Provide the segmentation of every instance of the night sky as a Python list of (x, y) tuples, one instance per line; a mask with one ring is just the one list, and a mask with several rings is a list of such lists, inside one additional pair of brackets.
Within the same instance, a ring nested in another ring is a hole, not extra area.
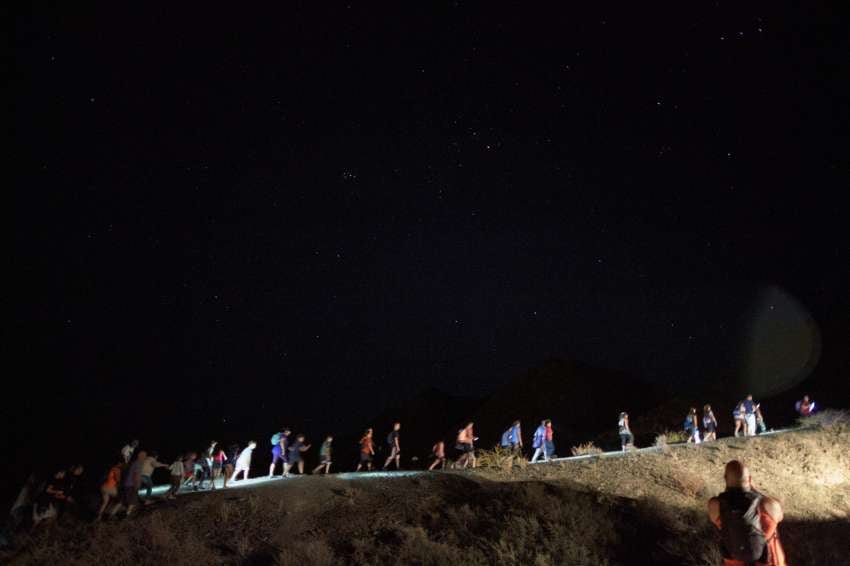
[[(714, 379), (735, 369), (753, 340), (746, 329), (768, 329), (757, 341), (785, 351), (783, 340), (846, 344), (849, 252), (842, 196), (850, 186), (847, 22), (810, 6), (787, 12), (772, 3), (706, 2), (661, 10), (581, 7), (557, 12), (496, 10), (457, 2), (438, 7), (378, 7), (368, 3), (266, 12), (237, 5), (180, 13), (172, 8), (35, 8), (16, 17), (12, 39), (10, 157), (16, 198), (11, 279), (21, 287), (6, 299), (13, 307), (10, 378), (22, 392), (6, 398), (12, 445), (33, 450), (31, 436), (62, 429), (64, 449), (98, 438), (113, 443), (172, 430), (178, 441), (201, 443), (211, 428), (223, 435), (233, 421), (265, 440), (268, 427), (294, 423), (320, 430), (344, 427), (430, 385), (454, 394), (482, 396), (550, 356), (569, 357), (664, 383)], [(816, 331), (802, 337), (796, 325), (805, 321)]]

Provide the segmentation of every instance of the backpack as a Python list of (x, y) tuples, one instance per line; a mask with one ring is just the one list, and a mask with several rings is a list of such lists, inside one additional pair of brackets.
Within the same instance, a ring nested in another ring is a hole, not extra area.
[(762, 496), (755, 491), (727, 490), (718, 497), (720, 505), (721, 535), (724, 548), (728, 557), (748, 563), (752, 563), (763, 559), (767, 551), (767, 542), (761, 526), (759, 511)]
[(511, 440), (512, 440), (511, 436), (512, 429), (507, 429), (509, 430), (505, 431), (501, 437), (500, 445), (503, 447), (507, 447), (511, 445)]
[(274, 446), (279, 445), (281, 439), (282, 433), (279, 432), (274, 434), (271, 438), (271, 445)]

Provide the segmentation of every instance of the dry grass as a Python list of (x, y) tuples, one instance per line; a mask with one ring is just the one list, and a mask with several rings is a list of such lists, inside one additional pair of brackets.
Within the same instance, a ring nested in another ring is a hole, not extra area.
[(592, 442), (587, 442), (571, 448), (571, 453), (573, 456), (592, 455), (596, 455), (601, 454), (605, 451), (598, 447)]
[(479, 450), (477, 453), (477, 465), (482, 468), (487, 469), (496, 469), (507, 472), (516, 468), (523, 469), (529, 464), (523, 455), (512, 450), (498, 446), (491, 450)]
[(686, 443), (689, 437), (684, 431), (669, 431), (669, 430), (656, 436), (654, 443), (654, 446), (662, 449), (667, 449), (670, 444)]
[(637, 454), (528, 467), (496, 451), (482, 454), (485, 467), (474, 472), (451, 472), (392, 479), (301, 478), (260, 487), (189, 496), (144, 509), (138, 517), (97, 525), (65, 521), (29, 536), (16, 554), (0, 555), (0, 562), (16, 565), (275, 564), (282, 565), (383, 564), (494, 564), (543, 566), (561, 564), (718, 564), (717, 535), (705, 516), (706, 500), (722, 490), (722, 466), (733, 457), (748, 462), (759, 490), (782, 499), (787, 517), (781, 528), (791, 564), (808, 564), (812, 555), (831, 565), (846, 562), (845, 543), (850, 537), (850, 430), (831, 425), (783, 435), (723, 440), (699, 446), (669, 447), (666, 453)]

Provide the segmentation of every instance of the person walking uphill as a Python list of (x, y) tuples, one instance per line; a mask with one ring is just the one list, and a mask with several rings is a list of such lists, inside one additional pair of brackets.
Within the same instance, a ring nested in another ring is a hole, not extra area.
[(621, 441), (621, 450), (624, 452), (633, 447), (634, 438), (629, 425), (629, 417), (627, 412), (621, 412), (618, 423), (618, 431)]
[(757, 422), (756, 414), (759, 406), (754, 402), (752, 394), (748, 394), (742, 403), (744, 411), (745, 429), (745, 436), (756, 436), (756, 420)]
[(548, 462), (551, 455), (554, 451), (553, 432), (551, 421), (545, 418), (535, 431), (533, 438), (533, 442), (532, 446), (535, 450), (530, 463), (535, 463), (541, 454), (543, 455), (544, 461)]
[(781, 504), (776, 500), (760, 493), (753, 488), (750, 472), (742, 462), (735, 460), (726, 463), (724, 475), (727, 490), (708, 501), (708, 517), (721, 533), (721, 550), (723, 557), (723, 566), (786, 566), (785, 554), (779, 538), (778, 525), (784, 519)]
[(393, 426), (393, 430), (389, 434), (387, 438), (387, 442), (390, 448), (390, 454), (383, 467), (383, 470), (387, 470), (390, 464), (395, 460), (396, 470), (400, 469), (400, 448), (399, 439), (401, 423), (396, 421)]
[(360, 450), (360, 459), (355, 471), (358, 472), (365, 466), (368, 472), (372, 470), (372, 462), (374, 454), (373, 433), (373, 429), (369, 428), (366, 431), (363, 437), (359, 440)]

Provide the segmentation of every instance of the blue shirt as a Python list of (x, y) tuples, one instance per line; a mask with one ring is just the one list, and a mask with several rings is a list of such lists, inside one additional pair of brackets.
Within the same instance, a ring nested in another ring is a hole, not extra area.
[(754, 414), (755, 410), (755, 405), (754, 401), (750, 400), (744, 400), (743, 403), (746, 415), (747, 414)]

